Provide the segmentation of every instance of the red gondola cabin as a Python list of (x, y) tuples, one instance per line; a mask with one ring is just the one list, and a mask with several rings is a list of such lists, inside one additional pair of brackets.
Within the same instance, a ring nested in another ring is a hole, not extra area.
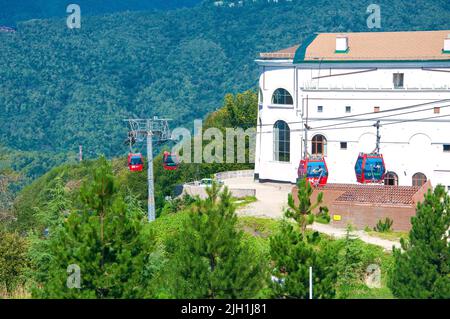
[(358, 157), (357, 161), (355, 165), (355, 170), (356, 176), (358, 183), (366, 184), (371, 183), (383, 183), (386, 173), (386, 168), (382, 154), (375, 154), (377, 153), (370, 154), (360, 153)]
[(128, 156), (128, 162), (129, 170), (133, 172), (139, 172), (143, 170), (144, 163), (143, 161), (143, 157), (141, 153), (134, 154), (130, 153)]
[(301, 178), (307, 177), (305, 178), (310, 182), (313, 187), (323, 186), (327, 185), (328, 175), (329, 174), (325, 159), (322, 157), (318, 158), (309, 158), (301, 160), (298, 170), (298, 177)]
[(163, 162), (163, 166), (165, 170), (176, 170), (178, 167), (178, 160), (177, 155), (173, 154), (171, 154), (168, 152), (164, 152)]

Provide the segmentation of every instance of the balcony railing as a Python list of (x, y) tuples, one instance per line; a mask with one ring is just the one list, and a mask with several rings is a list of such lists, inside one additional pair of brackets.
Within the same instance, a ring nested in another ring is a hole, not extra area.
[(442, 85), (420, 86), (405, 86), (402, 88), (394, 88), (394, 86), (378, 86), (368, 85), (364, 86), (355, 84), (354, 86), (348, 85), (319, 85), (308, 83), (300, 87), (301, 90), (308, 91), (334, 91), (338, 90), (341, 91), (450, 91), (450, 85)]

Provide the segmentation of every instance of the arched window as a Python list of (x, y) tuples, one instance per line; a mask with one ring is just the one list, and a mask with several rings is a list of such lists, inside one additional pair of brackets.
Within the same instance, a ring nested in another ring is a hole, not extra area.
[(261, 103), (261, 105), (264, 101), (263, 93), (261, 89), (259, 89), (259, 103)]
[(398, 175), (394, 172), (388, 172), (385, 177), (384, 184), (386, 185), (397, 186), (398, 184)]
[(424, 185), (427, 181), (427, 177), (422, 173), (415, 173), (412, 178), (412, 185), (414, 186), (418, 186), (420, 187)]
[(315, 135), (312, 139), (312, 155), (318, 155), (325, 156), (327, 152), (327, 142), (326, 138), (322, 135)]
[(274, 125), (274, 161), (289, 162), (290, 160), (290, 129), (287, 123), (283, 121), (277, 121)]
[(287, 105), (293, 105), (293, 99), (291, 95), (287, 90), (280, 88), (274, 91), (272, 98), (272, 104)]

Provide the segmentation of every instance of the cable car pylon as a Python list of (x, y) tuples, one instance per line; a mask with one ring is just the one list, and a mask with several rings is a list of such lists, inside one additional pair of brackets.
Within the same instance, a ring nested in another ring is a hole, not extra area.
[(360, 153), (358, 157), (357, 161), (355, 165), (355, 172), (358, 183), (367, 184), (372, 183), (374, 184), (383, 182), (386, 174), (386, 168), (383, 156), (380, 151), (381, 140), (380, 129), (380, 120), (378, 120), (373, 126), (377, 128), (376, 147), (372, 153)]
[[(148, 184), (148, 219), (150, 223), (156, 219), (156, 214), (154, 194), (154, 183), (153, 160), (153, 141), (161, 142), (166, 141), (171, 139), (171, 133), (169, 127), (169, 123), (170, 119), (159, 119), (157, 116), (152, 119), (129, 119), (123, 120), (129, 123), (130, 129), (128, 136), (128, 140), (130, 144), (130, 150), (134, 143), (146, 141), (147, 147), (147, 158), (148, 172), (147, 176)], [(130, 165), (130, 156), (128, 165)]]

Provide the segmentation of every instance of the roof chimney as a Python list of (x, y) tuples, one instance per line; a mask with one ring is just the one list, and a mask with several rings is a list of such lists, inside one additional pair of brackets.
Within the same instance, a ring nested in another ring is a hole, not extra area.
[(348, 36), (344, 35), (338, 35), (336, 38), (336, 53), (345, 53), (347, 52), (349, 48), (348, 43)]
[(450, 34), (448, 34), (446, 39), (444, 39), (444, 47), (443, 52), (446, 53), (450, 53)]

